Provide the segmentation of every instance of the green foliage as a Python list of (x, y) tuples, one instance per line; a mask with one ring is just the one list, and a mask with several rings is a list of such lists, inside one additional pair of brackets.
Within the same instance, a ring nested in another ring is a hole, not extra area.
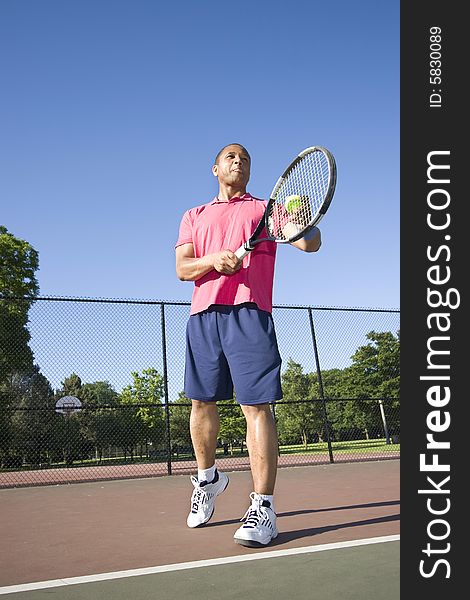
[(35, 274), (39, 267), (39, 261), (38, 252), (27, 242), (17, 238), (7, 230), (5, 226), (0, 226), (0, 295), (8, 296), (27, 297), (33, 297), (37, 294), (39, 289), (37, 280)]
[(0, 401), (4, 406), (5, 396), (1, 391), (2, 382), (12, 373), (16, 371), (23, 372), (33, 369), (33, 355), (28, 345), (30, 340), (30, 334), (27, 328), (28, 318), (28, 311), (32, 303), (32, 299), (38, 292), (38, 284), (35, 274), (39, 266), (37, 251), (27, 242), (17, 238), (7, 231), (4, 226), (0, 226)]
[(371, 330), (366, 337), (372, 343), (359, 347), (352, 358), (353, 362), (350, 368), (345, 372), (347, 385), (351, 391), (354, 390), (354, 398), (366, 398), (399, 397), (399, 372), (400, 374), (399, 353), (399, 333), (396, 338), (391, 332), (385, 332), (379, 333)]
[(29, 346), (30, 334), (27, 328), (27, 311), (22, 314), (13, 309), (12, 301), (0, 299), (0, 388), (9, 375), (18, 371), (22, 372), (33, 368), (33, 354)]
[[(360, 399), (383, 398), (399, 398), (400, 368), (400, 358), (399, 335), (395, 336), (390, 332), (380, 332), (370, 331), (366, 337), (371, 343), (359, 347), (352, 357), (352, 365), (343, 371), (343, 398), (353, 398), (352, 402), (344, 403), (329, 412), (335, 413), (335, 427), (343, 430), (350, 429), (354, 427), (362, 431), (368, 440), (371, 428), (380, 429), (382, 425), (376, 402), (359, 402)], [(396, 399), (395, 405), (399, 403)]]
[(118, 405), (119, 395), (114, 389), (110, 383), (106, 381), (98, 381), (91, 383), (86, 383), (81, 386), (81, 398), (85, 405), (100, 406), (109, 406), (113, 407)]
[[(120, 396), (120, 403), (130, 408), (121, 412), (122, 421), (121, 428), (122, 433), (126, 439), (135, 440), (142, 444), (148, 434), (153, 446), (162, 446), (162, 441), (165, 437), (165, 415), (161, 401), (164, 395), (164, 382), (163, 377), (155, 368), (149, 368), (141, 372), (131, 372), (133, 382), (122, 390)], [(137, 406), (133, 411), (132, 405)], [(149, 405), (148, 409), (145, 405)]]
[(246, 435), (246, 420), (235, 398), (219, 403), (220, 425), (219, 439), (223, 444), (229, 448), (233, 455), (235, 445), (240, 445), (241, 452), (243, 451)]
[(302, 366), (291, 359), (289, 359), (287, 368), (282, 377), (283, 400), (293, 404), (276, 404), (276, 413), (279, 438), (282, 442), (291, 443), (300, 442), (306, 447), (309, 441), (322, 436), (323, 423), (321, 416), (321, 405), (314, 400), (319, 398), (317, 393), (318, 383), (315, 376), (311, 374), (304, 374)]
[[(81, 384), (80, 395), (85, 410), (80, 414), (81, 427), (83, 436), (93, 447), (96, 457), (101, 461), (106, 449), (113, 446), (118, 442), (116, 434), (120, 426), (119, 413), (115, 410), (118, 406), (119, 396), (109, 382), (105, 381)], [(93, 410), (86, 410), (89, 406), (93, 406)]]
[(57, 393), (57, 399), (66, 396), (72, 396), (81, 399), (82, 395), (82, 382), (80, 378), (77, 374), (73, 373), (62, 382), (62, 387)]
[(164, 395), (164, 385), (163, 376), (159, 374), (157, 370), (153, 368), (148, 368), (140, 374), (137, 372), (131, 372), (132, 379), (132, 383), (124, 388), (120, 395), (122, 402), (126, 404), (159, 404)]
[[(321, 373), (323, 388), (325, 394), (327, 415), (331, 438), (344, 438), (349, 435), (369, 437), (372, 430), (381, 430), (382, 424), (377, 402), (364, 400), (378, 398), (394, 398), (392, 405), (395, 409), (399, 405), (400, 363), (400, 345), (399, 334), (370, 331), (365, 338), (370, 342), (358, 348), (352, 357), (352, 365), (344, 369), (331, 369)], [(316, 439), (325, 439), (325, 424), (321, 404), (315, 400), (319, 398), (318, 377), (316, 373), (304, 374), (301, 366), (290, 359), (282, 378), (282, 384), (285, 400), (299, 403), (286, 405), (280, 404), (276, 405), (276, 413), (280, 440), (284, 443), (301, 443), (306, 447), (307, 443)], [(329, 401), (336, 398), (337, 402)]]
[(54, 397), (52, 389), (46, 378), (39, 373), (39, 369), (36, 367), (27, 372), (17, 372), (9, 376), (3, 384), (3, 392), (8, 394), (9, 402), (17, 409), (12, 413), (6, 413), (2, 428), (2, 447), (0, 451), (3, 463), (15, 460), (9, 448), (15, 448), (14, 454), (34, 465), (49, 461), (50, 457), (48, 451), (53, 446), (55, 434), (54, 428), (57, 423), (54, 410)]
[[(2, 430), (0, 453), (0, 462), (3, 467), (21, 467), (23, 463), (34, 466), (62, 462), (72, 466), (77, 460), (101, 459), (115, 452), (122, 458), (134, 460), (136, 454), (152, 459), (151, 449), (164, 458), (167, 448), (163, 377), (153, 368), (131, 373), (132, 382), (119, 393), (106, 381), (83, 383), (79, 375), (74, 373), (65, 378), (55, 393), (38, 368), (29, 362), (25, 369), (12, 369), (0, 385), (0, 426)], [(384, 436), (378, 403), (379, 398), (396, 398), (383, 404), (385, 408), (399, 404), (399, 337), (387, 332), (372, 332), (367, 333), (367, 344), (358, 348), (352, 357), (352, 363), (348, 368), (322, 371), (321, 375), (325, 399), (323, 404), (317, 373), (304, 373), (301, 365), (290, 359), (282, 378), (284, 400), (274, 405), (280, 444), (301, 444), (304, 449), (326, 439), (324, 414), (325, 406), (332, 441)], [(246, 434), (246, 421), (234, 397), (231, 401), (219, 402), (220, 424), (219, 441), (233, 452), (237, 444), (243, 450)], [(192, 447), (190, 433), (190, 400), (181, 392), (177, 400), (170, 405), (171, 440), (173, 453), (186, 452)], [(77, 396), (82, 402), (82, 410), (67, 416), (55, 412), (55, 400), (66, 395)], [(388, 425), (399, 432), (399, 422), (391, 419)], [(8, 406), (18, 409), (10, 412)]]
[(190, 431), (191, 400), (186, 397), (184, 392), (180, 392), (177, 400), (171, 403), (170, 414), (171, 439), (172, 445), (175, 451), (182, 448), (192, 448), (192, 443)]

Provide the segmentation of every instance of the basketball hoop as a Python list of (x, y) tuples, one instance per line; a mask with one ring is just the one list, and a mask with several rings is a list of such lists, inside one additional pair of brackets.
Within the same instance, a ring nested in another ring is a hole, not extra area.
[(80, 400), (76, 397), (72, 396), (65, 396), (56, 401), (55, 407), (55, 411), (59, 413), (66, 415), (64, 416), (69, 416), (75, 412), (79, 411), (82, 405)]

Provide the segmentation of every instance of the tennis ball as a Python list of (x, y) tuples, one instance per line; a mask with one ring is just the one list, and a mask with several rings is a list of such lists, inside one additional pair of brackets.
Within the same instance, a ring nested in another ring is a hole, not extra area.
[(286, 197), (284, 202), (284, 206), (288, 213), (292, 212), (296, 210), (302, 206), (302, 200), (300, 196), (295, 194)]

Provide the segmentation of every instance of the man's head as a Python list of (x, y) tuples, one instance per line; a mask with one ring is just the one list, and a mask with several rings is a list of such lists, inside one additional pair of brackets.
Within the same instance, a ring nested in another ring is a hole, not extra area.
[(242, 145), (237, 143), (233, 143), (223, 147), (218, 153), (216, 156), (214, 163), (216, 165), (224, 152), (225, 151), (229, 149), (232, 150), (234, 146), (235, 147), (239, 149), (247, 156), (251, 163), (251, 158), (249, 153), (247, 149)]
[(239, 187), (243, 192), (250, 178), (251, 157), (245, 147), (238, 143), (234, 143), (223, 147), (216, 156), (215, 163), (212, 168), (212, 172), (219, 180), (220, 184), (231, 187)]

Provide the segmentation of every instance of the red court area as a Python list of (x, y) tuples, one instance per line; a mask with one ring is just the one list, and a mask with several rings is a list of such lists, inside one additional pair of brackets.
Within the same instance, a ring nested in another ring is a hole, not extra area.
[(253, 553), (398, 534), (400, 521), (399, 486), (399, 460), (279, 468), (275, 498), (279, 535), (266, 549), (245, 548), (234, 543), (233, 535), (248, 505), (252, 485), (249, 471), (228, 472), (230, 483), (227, 489), (217, 500), (215, 512), (208, 525), (197, 529), (189, 529), (186, 524), (192, 485), (187, 475), (129, 480), (6, 489), (0, 491), (1, 517), (0, 586), (73, 577)]

